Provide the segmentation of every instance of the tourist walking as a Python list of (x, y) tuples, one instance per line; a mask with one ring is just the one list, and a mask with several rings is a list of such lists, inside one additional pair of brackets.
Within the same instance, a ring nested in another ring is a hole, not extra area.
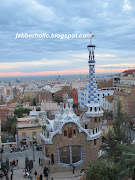
[(11, 173), (10, 180), (13, 180), (13, 173)]
[(40, 156), (39, 158), (39, 166), (40, 164)]
[(39, 180), (40, 177), (38, 173), (36, 177), (37, 177), (37, 180)]
[(35, 173), (35, 178), (37, 175), (37, 171), (35, 169), (34, 175)]
[(74, 174), (75, 168), (75, 167), (76, 166), (72, 165), (73, 174)]
[(42, 174), (40, 174), (40, 180), (42, 180)]

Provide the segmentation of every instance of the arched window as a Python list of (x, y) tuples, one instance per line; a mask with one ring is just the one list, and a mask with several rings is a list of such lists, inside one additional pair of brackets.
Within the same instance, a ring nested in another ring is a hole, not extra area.
[(67, 130), (64, 130), (64, 136), (67, 136)]
[(83, 147), (78, 145), (72, 145), (68, 146), (62, 147), (57, 150), (58, 154), (58, 156), (57, 161), (60, 166), (65, 166), (66, 164), (66, 167), (71, 167), (71, 163), (72, 164), (79, 162), (80, 164), (83, 163), (84, 154)]
[(51, 154), (51, 165), (55, 164), (54, 163), (54, 156), (55, 155)]
[(93, 130), (93, 135), (94, 133), (94, 128)]
[(92, 107), (90, 107), (90, 111), (92, 111)]
[(94, 145), (96, 145), (97, 141), (96, 143), (96, 139), (94, 139)]
[(96, 129), (96, 134), (97, 132), (97, 127)]
[(85, 124), (85, 129), (88, 129), (88, 124)]
[(74, 128), (73, 133), (73, 135), (76, 135), (76, 130)]
[(68, 138), (72, 138), (72, 128), (68, 128)]
[(97, 109), (95, 106), (95, 111), (96, 113)]

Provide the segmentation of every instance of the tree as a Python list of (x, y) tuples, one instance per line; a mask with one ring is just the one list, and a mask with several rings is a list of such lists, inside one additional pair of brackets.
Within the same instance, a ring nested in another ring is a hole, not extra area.
[(89, 162), (88, 166), (86, 170), (86, 176), (88, 180), (115, 180), (113, 179), (118, 180), (120, 179), (119, 174), (119, 167), (112, 162), (106, 162), (102, 160), (100, 160), (93, 162)]
[(16, 118), (20, 118), (24, 116), (22, 115), (25, 114), (29, 115), (29, 113), (31, 110), (27, 108), (23, 108), (21, 107), (17, 109), (14, 111), (14, 114), (18, 117)]
[(107, 137), (107, 142), (109, 147), (108, 150), (108, 157), (114, 158), (115, 161), (117, 161), (117, 158), (120, 153), (121, 153), (117, 147), (117, 144), (126, 143), (128, 143), (128, 137), (127, 139), (125, 131), (128, 123), (124, 113), (122, 112), (121, 108), (121, 104), (122, 103), (118, 102), (118, 105), (116, 114), (115, 119), (112, 130), (109, 131)]
[(14, 122), (11, 127), (11, 132), (14, 137), (16, 133), (16, 123)]
[(13, 135), (13, 137), (16, 133), (16, 117), (10, 117), (12, 118), (7, 118), (6, 122), (2, 128), (3, 131), (6, 132), (7, 132)]
[(118, 149), (122, 152), (121, 156), (118, 157), (119, 161), (120, 172), (121, 176), (128, 179), (128, 178), (132, 178), (132, 180), (135, 180), (135, 147), (134, 145), (130, 145), (126, 146), (127, 145), (119, 145), (121, 144), (117, 145)]

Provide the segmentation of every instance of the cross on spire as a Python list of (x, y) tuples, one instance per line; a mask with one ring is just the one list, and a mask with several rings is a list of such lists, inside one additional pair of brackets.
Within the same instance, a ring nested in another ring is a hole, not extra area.
[(90, 37), (90, 45), (92, 45), (92, 37), (94, 37), (94, 34), (93, 36), (92, 32), (89, 33), (91, 34), (87, 36)]

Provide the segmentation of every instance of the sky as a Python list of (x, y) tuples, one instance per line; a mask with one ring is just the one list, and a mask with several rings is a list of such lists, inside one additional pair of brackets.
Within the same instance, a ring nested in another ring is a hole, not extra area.
[(91, 31), (94, 36), (92, 41), (96, 46), (95, 52), (96, 68), (96, 73), (106, 73), (121, 72), (127, 69), (135, 67), (135, 0), (56, 0), (58, 1), (50, 0), (1, 0), (0, 9), (1, 16), (0, 17), (0, 76), (23, 76), (61, 74), (88, 73), (88, 53), (87, 46), (89, 43), (89, 37), (83, 38), (45, 38), (16, 38), (18, 34), (46, 34), (52, 35), (51, 34), (83, 34), (88, 35)]

